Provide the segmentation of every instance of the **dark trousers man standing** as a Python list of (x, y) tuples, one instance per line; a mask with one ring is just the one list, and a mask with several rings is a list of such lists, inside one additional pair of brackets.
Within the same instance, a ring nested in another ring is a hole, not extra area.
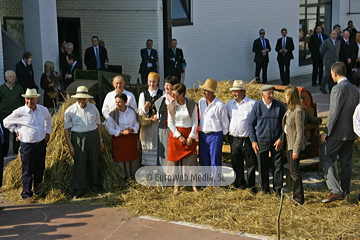
[(267, 74), (268, 62), (266, 58), (266, 56), (263, 56), (260, 62), (256, 62), (256, 64), (255, 77), (260, 78), (260, 72), (262, 69), (262, 84), (266, 84), (267, 82)]
[(312, 73), (312, 84), (316, 86), (317, 84), (317, 76), (319, 80), (319, 84), (317, 85), (321, 85), (322, 80), (323, 76), (323, 61), (321, 57), (320, 58), (314, 59), (313, 58), (312, 64), (313, 68)]

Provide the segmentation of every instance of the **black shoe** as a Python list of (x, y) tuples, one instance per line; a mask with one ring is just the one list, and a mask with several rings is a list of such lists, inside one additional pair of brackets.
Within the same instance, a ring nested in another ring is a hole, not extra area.
[(324, 94), (327, 94), (328, 93), (325, 89), (321, 88), (320, 87), (320, 91)]
[(252, 195), (256, 195), (258, 191), (259, 190), (255, 187), (253, 187), (249, 189), (248, 192)]
[(318, 85), (316, 83), (312, 83), (312, 87), (316, 87)]

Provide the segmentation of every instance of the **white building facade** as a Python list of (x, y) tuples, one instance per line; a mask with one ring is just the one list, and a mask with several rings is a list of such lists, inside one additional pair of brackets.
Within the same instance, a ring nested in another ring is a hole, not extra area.
[[(164, 33), (165, 24), (164, 11), (164, 3), (173, 5), (172, 15), (176, 17), (180, 14), (178, 8), (185, 7), (188, 22), (184, 24), (173, 24), (169, 36), (178, 40), (178, 47), (183, 49), (184, 54), (187, 64), (185, 76), (185, 83), (189, 88), (197, 84), (197, 80), (204, 81), (208, 78), (213, 78), (219, 81), (227, 79), (241, 79), (249, 82), (255, 76), (255, 66), (253, 59), (252, 45), (254, 40), (259, 37), (258, 33), (260, 29), (264, 29), (272, 47), (268, 72), (268, 80), (279, 79), (279, 73), (276, 57), (275, 47), (276, 41), (280, 36), (280, 30), (285, 27), (288, 31), (288, 36), (293, 37), (295, 45), (294, 58), (291, 62), (291, 77), (311, 73), (311, 62), (306, 51), (306, 35), (309, 30), (315, 27), (315, 22), (319, 21), (323, 23), (327, 35), (334, 24), (340, 24), (342, 29), (346, 28), (348, 20), (353, 20), (355, 27), (360, 28), (360, 14), (352, 14), (360, 12), (354, 0), (347, 1), (333, 0), (274, 0), (270, 1), (258, 0), (249, 1), (237, 0), (226, 0), (222, 1), (206, 0), (83, 0), (74, 1), (66, 0), (48, 0), (56, 2), (56, 11), (58, 22), (57, 39), (63, 38), (68, 41), (74, 41), (75, 51), (83, 58), (86, 48), (91, 46), (91, 37), (96, 35), (104, 42), (107, 49), (111, 65), (122, 65), (123, 73), (133, 76), (131, 81), (135, 83), (140, 76), (138, 72), (140, 63), (140, 49), (145, 47), (146, 40), (151, 38), (154, 42), (153, 48), (158, 50), (159, 60), (158, 65), (160, 74), (164, 79), (164, 46), (168, 45), (169, 39), (165, 42)], [(25, 10), (22, 6), (28, 6), (28, 1), (32, 1), (41, 4), (47, 4), (45, 0), (0, 0), (0, 19), (2, 28), (6, 30), (12, 27), (5, 22), (15, 19), (21, 23)], [(2, 57), (5, 46), (0, 44), (0, 74), (4, 74), (4, 64), (6, 56)], [(37, 84), (42, 72), (42, 64), (47, 60), (41, 58), (42, 62), (35, 70)], [(24, 49), (33, 53), (35, 59), (41, 57), (25, 44)], [(305, 50), (300, 53), (301, 46)], [(26, 40), (32, 36), (25, 36)]]

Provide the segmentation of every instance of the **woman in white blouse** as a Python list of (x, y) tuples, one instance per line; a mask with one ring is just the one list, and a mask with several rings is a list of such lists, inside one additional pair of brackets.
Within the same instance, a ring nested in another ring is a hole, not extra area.
[[(167, 166), (176, 167), (178, 168), (184, 166), (198, 166), (197, 162), (196, 145), (197, 147), (196, 138), (196, 129), (198, 125), (198, 117), (196, 103), (189, 99), (185, 98), (186, 89), (185, 85), (180, 83), (173, 86), (173, 92), (174, 101), (168, 105), (168, 126), (171, 132), (168, 141), (168, 162)], [(179, 186), (177, 186), (175, 181), (174, 194), (178, 194), (179, 190)], [(197, 187), (193, 185), (194, 192), (198, 192)]]
[(139, 115), (150, 117), (152, 121), (152, 124), (148, 126), (141, 126), (140, 133), (140, 138), (142, 150), (142, 164), (148, 166), (157, 166), (157, 150), (158, 120), (156, 109), (154, 103), (158, 99), (163, 95), (163, 91), (158, 88), (160, 80), (160, 75), (154, 72), (150, 72), (148, 76), (148, 84), (149, 88), (145, 91), (140, 94), (139, 98), (138, 107), (138, 111)]
[(137, 147), (137, 135), (139, 128), (139, 122), (138, 124), (136, 113), (134, 109), (126, 105), (128, 99), (126, 94), (121, 93), (115, 95), (116, 108), (109, 113), (109, 117), (106, 122), (106, 126), (107, 130), (112, 137), (112, 150), (113, 158), (117, 163), (123, 172), (126, 178), (134, 177), (136, 172), (139, 167), (139, 153)]

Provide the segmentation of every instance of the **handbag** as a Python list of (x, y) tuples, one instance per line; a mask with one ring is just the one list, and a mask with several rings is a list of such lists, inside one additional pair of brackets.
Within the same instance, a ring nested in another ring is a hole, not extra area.
[(56, 99), (59, 95), (59, 91), (55, 90), (57, 91), (52, 90), (54, 91), (46, 92), (48, 97), (52, 100)]

